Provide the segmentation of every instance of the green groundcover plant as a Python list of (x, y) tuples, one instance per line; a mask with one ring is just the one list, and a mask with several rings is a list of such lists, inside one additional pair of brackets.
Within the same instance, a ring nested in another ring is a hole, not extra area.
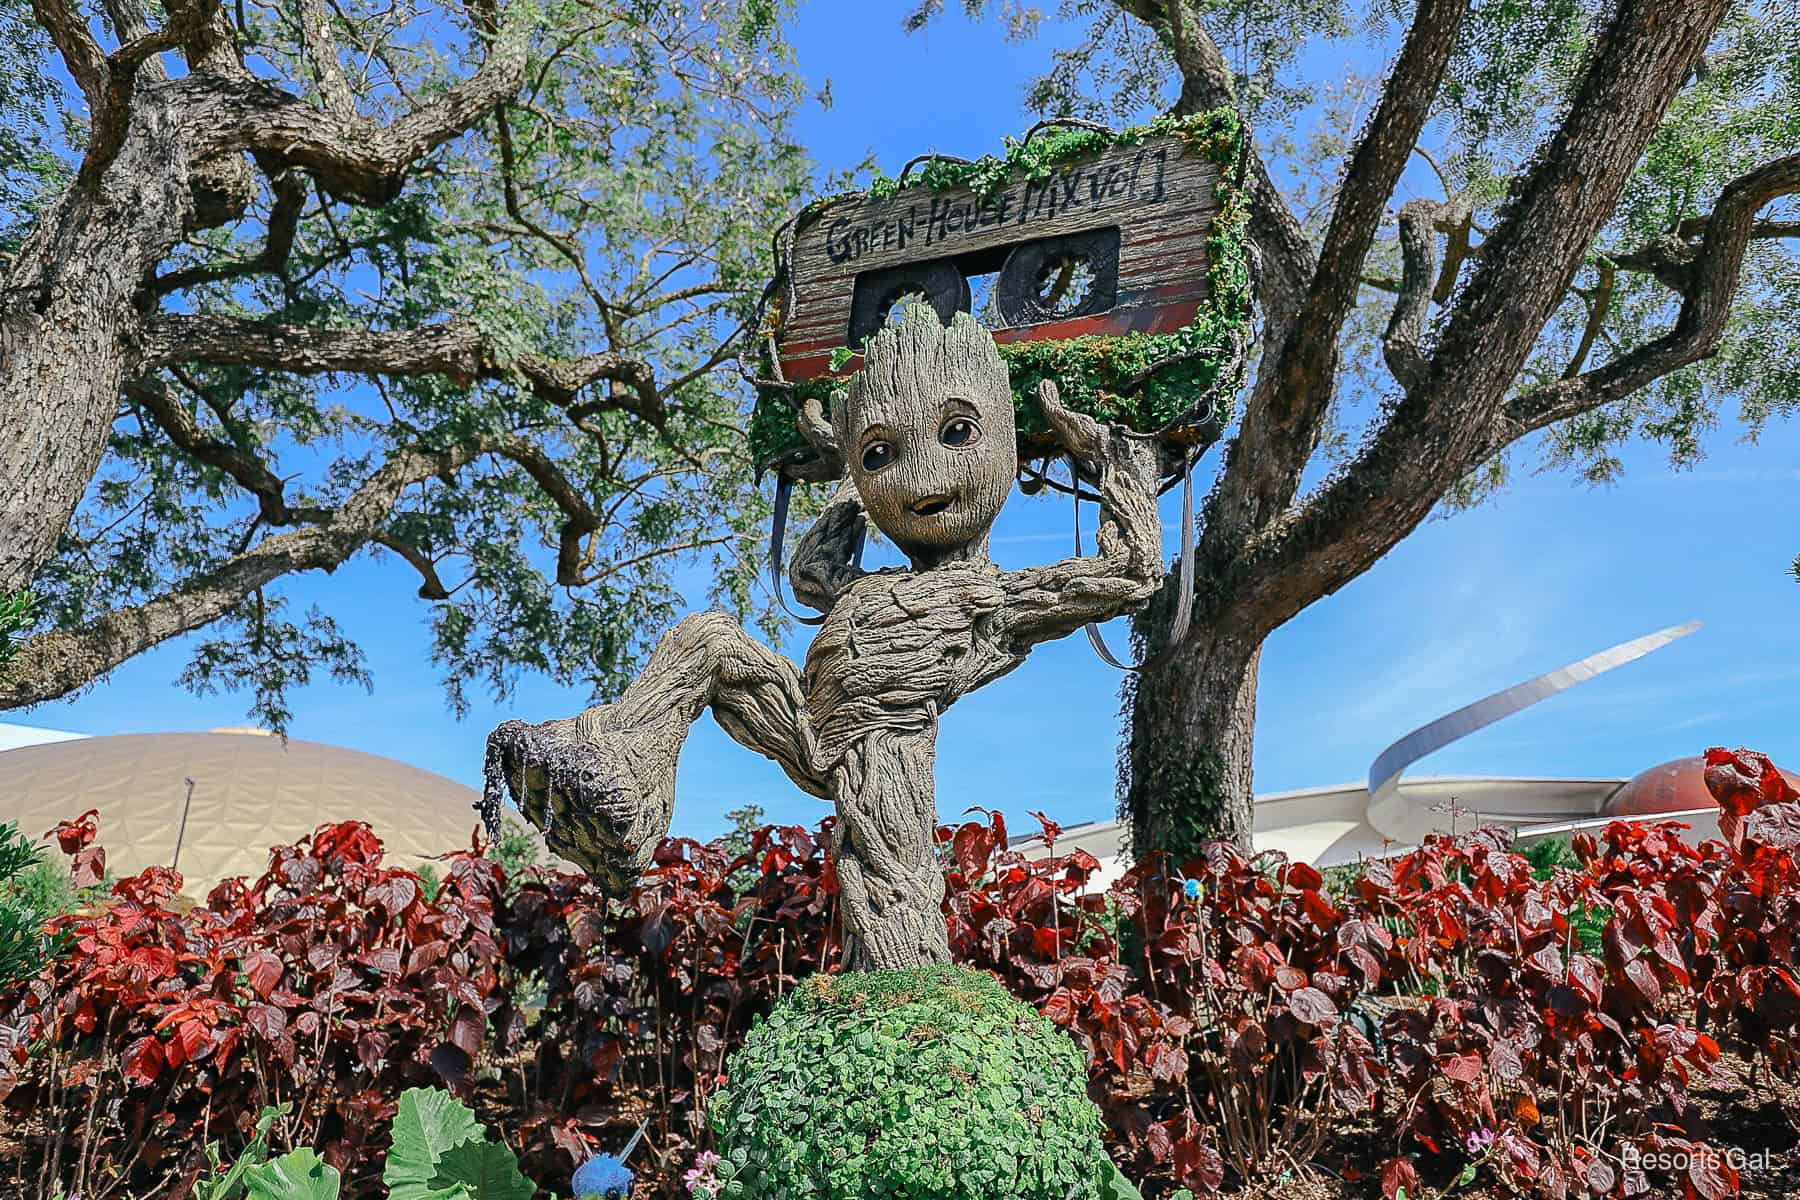
[(985, 1200), (1090, 1197), (1126, 1195), (1102, 1147), (1102, 1114), (1086, 1093), (1086, 1057), (1069, 1035), (1007, 993), (993, 975), (960, 967), (942, 966), (902, 971), (814, 976), (750, 1033), (711, 1112), (719, 1149), (716, 1200), (811, 1196), (827, 1200)]
[(41, 862), (41, 855), (13, 824), (0, 825), (0, 990), (35, 976), (44, 966), (52, 949), (51, 940), (43, 933), (43, 923), (50, 914), (42, 909), (27, 887)]

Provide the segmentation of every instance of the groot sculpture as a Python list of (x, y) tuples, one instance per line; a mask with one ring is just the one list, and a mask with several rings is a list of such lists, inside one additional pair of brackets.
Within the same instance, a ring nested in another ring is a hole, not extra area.
[[(948, 960), (942, 877), (932, 848), (936, 816), (933, 765), (939, 716), (959, 698), (1020, 666), (1031, 647), (1140, 607), (1160, 583), (1163, 569), (1157, 513), (1158, 451), (1149, 439), (1062, 409), (1054, 384), (1043, 383), (1037, 397), (1053, 433), (1101, 493), (1098, 553), (1021, 571), (1002, 571), (988, 559), (989, 533), (1017, 472), (1014, 412), (1008, 373), (989, 334), (965, 312), (947, 326), (920, 304), (869, 339), (863, 367), (826, 416), (815, 403), (803, 416), (807, 437), (832, 467), (848, 469), (835, 497), (796, 548), (790, 576), (796, 598), (825, 615), (800, 669), (754, 639), (733, 619), (717, 611), (687, 617), (660, 641), (642, 674), (617, 701), (539, 725), (508, 721), (489, 736), (483, 812), (492, 825), (507, 790), (554, 852), (580, 865), (606, 886), (623, 891), (647, 866), (671, 823), (678, 752), (691, 725), (706, 707), (737, 742), (778, 762), (799, 788), (837, 805), (834, 847), (848, 965), (855, 969), (898, 969)], [(855, 553), (869, 520), (910, 559), (911, 569), (861, 570)]]

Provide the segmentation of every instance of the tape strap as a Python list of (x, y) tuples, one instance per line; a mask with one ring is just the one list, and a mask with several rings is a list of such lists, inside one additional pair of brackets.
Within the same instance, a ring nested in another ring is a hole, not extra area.
[[(1097, 623), (1089, 622), (1085, 628), (1089, 642), (1101, 660), (1118, 670), (1134, 673), (1149, 671), (1168, 659), (1185, 640), (1190, 630), (1196, 582), (1196, 554), (1197, 550), (1193, 504), (1193, 459), (1184, 454), (1181, 472), (1182, 506), (1177, 609), (1167, 640), (1162, 649), (1138, 666), (1127, 665), (1115, 657), (1106, 645)], [(1080, 520), (1080, 496), (1073, 498), (1074, 520), (1074, 552), (1078, 558), (1083, 554)], [(1076, 463), (1070, 459), (1071, 475), (1078, 479)]]
[[(783, 580), (784, 570), (783, 551), (790, 504), (794, 482), (784, 472), (777, 472), (777, 488), (774, 502), (768, 566), (771, 588), (777, 603), (788, 616), (801, 623), (811, 626), (822, 625), (826, 618), (825, 614), (810, 616), (794, 611), (785, 598)], [(861, 544), (859, 539), (857, 557), (860, 563)]]

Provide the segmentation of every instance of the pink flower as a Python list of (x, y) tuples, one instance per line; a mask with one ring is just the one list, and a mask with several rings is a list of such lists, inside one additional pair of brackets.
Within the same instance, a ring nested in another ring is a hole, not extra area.
[(703, 1190), (709, 1194), (716, 1193), (718, 1186), (715, 1170), (720, 1161), (719, 1155), (711, 1151), (705, 1151), (698, 1156), (695, 1166), (684, 1174), (683, 1180), (691, 1194), (697, 1194)]

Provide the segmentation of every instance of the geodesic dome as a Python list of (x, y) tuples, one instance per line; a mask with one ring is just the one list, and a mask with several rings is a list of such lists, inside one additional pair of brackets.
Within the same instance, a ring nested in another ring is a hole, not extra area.
[(384, 844), (388, 864), (413, 868), (448, 851), (468, 847), (478, 819), (473, 807), (479, 793), (458, 782), (388, 758), (330, 745), (248, 731), (112, 735), (25, 746), (0, 752), (0, 824), (15, 822), (26, 836), (36, 839), (60, 821), (97, 808), (109, 872), (124, 877), (152, 865), (177, 865), (189, 896), (202, 897), (221, 879), (236, 875), (256, 876), (266, 868), (271, 847), (294, 842), (328, 821), (367, 821)]

